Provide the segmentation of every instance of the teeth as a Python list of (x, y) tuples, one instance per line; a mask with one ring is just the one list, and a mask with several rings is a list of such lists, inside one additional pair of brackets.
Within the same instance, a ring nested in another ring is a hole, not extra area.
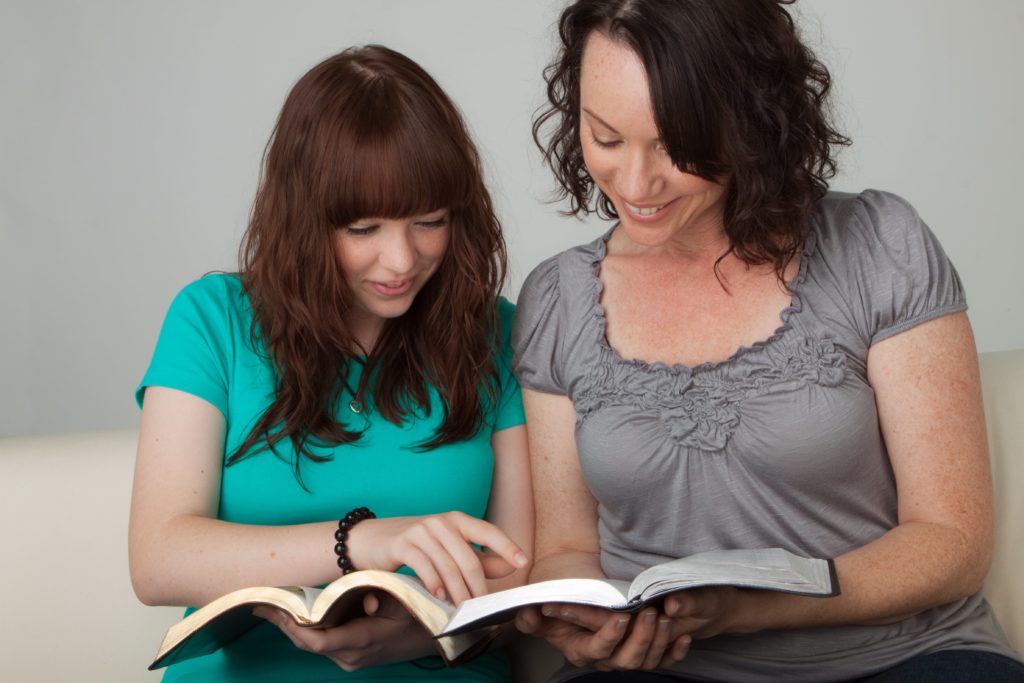
[(627, 202), (626, 204), (628, 209), (633, 213), (640, 216), (644, 216), (644, 217), (653, 215), (659, 211), (663, 206), (644, 208), (636, 207), (632, 205)]

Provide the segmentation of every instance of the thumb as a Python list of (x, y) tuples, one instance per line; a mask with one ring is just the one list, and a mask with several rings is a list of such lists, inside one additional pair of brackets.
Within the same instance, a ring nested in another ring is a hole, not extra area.
[[(395, 619), (397, 618), (408, 617), (408, 612), (404, 606), (398, 600), (386, 593), (381, 592), (379, 593), (369, 593), (364, 599), (364, 609), (367, 615), (377, 617)], [(371, 599), (373, 603), (373, 611), (368, 610), (368, 603)]]
[(381, 601), (377, 594), (373, 592), (368, 592), (363, 599), (363, 610), (367, 616), (375, 616), (381, 605)]
[(515, 616), (514, 623), (515, 628), (520, 632), (527, 635), (535, 633), (539, 628), (541, 624), (541, 618), (536, 608), (531, 606), (520, 609)]

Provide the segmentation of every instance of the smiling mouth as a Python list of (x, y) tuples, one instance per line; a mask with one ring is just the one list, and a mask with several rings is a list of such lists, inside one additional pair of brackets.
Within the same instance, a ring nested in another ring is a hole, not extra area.
[(627, 210), (636, 217), (647, 218), (654, 216), (671, 203), (671, 202), (657, 206), (639, 207), (624, 201)]
[(372, 287), (381, 294), (388, 296), (398, 296), (406, 293), (411, 287), (413, 283), (413, 279), (408, 279), (403, 281), (393, 282), (372, 282)]

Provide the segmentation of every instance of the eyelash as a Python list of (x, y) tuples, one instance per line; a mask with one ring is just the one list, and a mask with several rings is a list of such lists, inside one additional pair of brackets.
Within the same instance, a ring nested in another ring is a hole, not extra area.
[(591, 136), (593, 143), (602, 148), (608, 149), (613, 148), (619, 145), (619, 141), (613, 141), (611, 142), (599, 140), (592, 132)]
[(448, 215), (441, 216), (442, 217), (428, 221), (418, 221), (415, 225), (428, 229), (436, 229), (445, 226), (448, 221)]
[[(416, 221), (415, 226), (428, 230), (438, 229), (445, 226), (448, 221), (448, 216), (446, 215), (439, 218), (427, 221)], [(354, 236), (366, 236), (371, 234), (377, 230), (379, 226), (375, 225), (371, 225), (366, 227), (347, 226), (343, 228), (347, 234)]]

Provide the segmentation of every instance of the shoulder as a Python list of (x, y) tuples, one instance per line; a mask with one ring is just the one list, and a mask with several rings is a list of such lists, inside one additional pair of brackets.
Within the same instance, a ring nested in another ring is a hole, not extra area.
[(866, 190), (858, 194), (830, 193), (818, 203), (811, 239), (817, 240), (812, 260), (816, 278), (835, 292), (835, 300), (844, 300), (865, 340), (874, 343), (910, 327), (938, 316), (966, 308), (966, 300), (958, 274), (935, 236), (910, 203), (897, 195), (876, 190)]
[(182, 288), (172, 301), (164, 322), (164, 334), (174, 337), (182, 336), (189, 337), (199, 335), (219, 345), (236, 343), (247, 339), (254, 318), (248, 297), (238, 275), (217, 273), (203, 276)]
[(830, 192), (817, 203), (813, 228), (817, 238), (827, 247), (833, 245), (847, 252), (851, 248), (869, 249), (882, 245), (900, 246), (908, 237), (919, 236), (929, 232), (915, 208), (905, 199), (893, 193), (872, 189), (868, 189), (858, 193)]
[(184, 286), (176, 296), (176, 300), (186, 300), (202, 306), (218, 305), (216, 304), (236, 306), (248, 300), (238, 274), (218, 273), (212, 273), (203, 276)]
[(520, 292), (519, 303), (520, 309), (524, 306), (531, 307), (536, 300), (546, 300), (550, 303), (553, 298), (572, 297), (576, 292), (583, 291), (596, 280), (595, 269), (604, 256), (607, 233), (591, 242), (573, 247), (548, 258), (543, 261), (534, 268), (525, 280)]

